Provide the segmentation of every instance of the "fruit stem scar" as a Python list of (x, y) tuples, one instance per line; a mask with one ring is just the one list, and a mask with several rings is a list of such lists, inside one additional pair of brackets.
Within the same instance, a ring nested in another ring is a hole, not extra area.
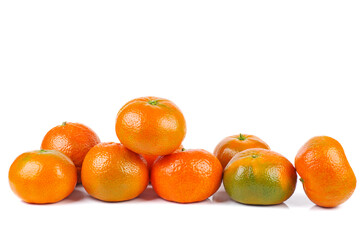
[(62, 126), (65, 126), (67, 123), (65, 120), (62, 124)]
[(304, 182), (304, 181), (301, 177), (300, 180), (303, 184)]
[(38, 152), (41, 153), (47, 152), (47, 151), (42, 149)]
[(182, 148), (181, 151), (183, 152), (187, 149), (184, 148)]
[(158, 104), (158, 100), (151, 100), (147, 102), (151, 105), (157, 105)]
[(253, 154), (251, 157), (255, 159), (256, 158), (259, 156), (257, 154)]
[(246, 137), (240, 133), (239, 138), (238, 136), (239, 141), (240, 139), (241, 141), (246, 140)]

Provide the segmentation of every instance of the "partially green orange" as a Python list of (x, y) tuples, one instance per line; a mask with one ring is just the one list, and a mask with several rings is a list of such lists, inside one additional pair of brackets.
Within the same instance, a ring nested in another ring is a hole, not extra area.
[(236, 154), (227, 165), (224, 171), (223, 183), (226, 191), (233, 200), (241, 203), (253, 205), (272, 205), (279, 204), (287, 200), (295, 192), (297, 178), (296, 171), (291, 162), (281, 155), (273, 151), (265, 149), (256, 148), (254, 149), (249, 149)]

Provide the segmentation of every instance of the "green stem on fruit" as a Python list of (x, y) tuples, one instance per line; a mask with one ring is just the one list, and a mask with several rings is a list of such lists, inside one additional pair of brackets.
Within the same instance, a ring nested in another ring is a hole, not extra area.
[(186, 151), (186, 149), (184, 148), (182, 148), (181, 151), (182, 152)]
[(151, 105), (155, 105), (154, 106), (158, 104), (158, 100), (151, 100), (147, 102)]
[(238, 136), (239, 141), (240, 139), (241, 141), (246, 140), (246, 137), (240, 133), (239, 138)]
[(64, 121), (61, 126), (65, 126), (67, 123), (68, 122)]
[(303, 184), (304, 182), (304, 181), (301, 177), (300, 180)]

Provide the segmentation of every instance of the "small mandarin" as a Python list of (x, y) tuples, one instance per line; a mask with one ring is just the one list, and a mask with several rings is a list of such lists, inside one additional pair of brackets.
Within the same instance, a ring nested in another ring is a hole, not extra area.
[(356, 177), (347, 159), (344, 151), (340, 143), (336, 140), (327, 136), (318, 136), (311, 139), (302, 146), (296, 156), (295, 161), (295, 166), (303, 184), (304, 191), (311, 201), (322, 207), (335, 207), (347, 201), (352, 195), (356, 187)]
[(224, 169), (228, 163), (237, 153), (248, 149), (255, 148), (262, 148), (270, 150), (270, 148), (264, 141), (257, 137), (253, 135), (243, 134), (239, 134), (241, 135), (234, 135), (224, 138), (216, 147), (214, 151), (214, 155), (218, 158)]
[(144, 97), (135, 99), (125, 104), (117, 114), (115, 127), (117, 136), (122, 144), (129, 149), (137, 153), (144, 155), (166, 155), (172, 153), (181, 145), (186, 133), (186, 125), (184, 117), (179, 108), (172, 102), (166, 99), (154, 97)]
[(30, 203), (44, 204), (47, 203), (55, 203), (65, 198), (74, 191), (77, 181), (77, 177), (76, 168), (73, 162), (66, 156), (60, 152), (51, 150), (42, 150), (38, 151), (33, 151), (24, 153), (17, 157), (10, 167), (9, 174), (9, 181), (12, 191), (24, 201)]
[(149, 181), (149, 175), (146, 161), (140, 155), (129, 150), (119, 143), (100, 143), (95, 146), (89, 151), (84, 160), (81, 173), (83, 186), (89, 195), (100, 200), (112, 202), (123, 201), (133, 199), (143, 192), (147, 186)]
[(296, 185), (297, 177), (295, 169), (291, 163), (283, 156), (275, 152), (266, 149), (256, 148), (254, 149), (250, 149), (237, 153), (227, 165), (224, 171), (223, 183), (226, 191), (233, 200), (241, 203), (253, 205), (270, 205), (279, 204), (285, 201), (294, 193)]
[(63, 153), (71, 159), (74, 163), (77, 169), (78, 179), (78, 183), (82, 182), (81, 181), (81, 171), (82, 163), (88, 151), (94, 146), (100, 142), (100, 140), (96, 133), (88, 127), (82, 124), (78, 123), (64, 122), (63, 124), (55, 127), (50, 130), (45, 136), (43, 140), (41, 145), (41, 149), (51, 150), (55, 150), (59, 151)]
[(164, 156), (162, 156), (154, 162), (151, 172), (151, 183), (156, 193), (165, 200), (181, 203), (187, 203), (203, 201), (213, 195), (217, 191), (220, 186), (222, 177), (222, 168), (218, 159), (212, 154), (204, 150), (182, 150), (184, 151), (174, 153)]

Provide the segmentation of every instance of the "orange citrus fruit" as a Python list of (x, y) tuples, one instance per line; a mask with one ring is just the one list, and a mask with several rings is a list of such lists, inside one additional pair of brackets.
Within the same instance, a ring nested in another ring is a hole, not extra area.
[(213, 195), (218, 189), (221, 183), (222, 175), (222, 168), (218, 159), (212, 154), (204, 150), (185, 150), (183, 151), (163, 156), (162, 156), (154, 162), (151, 172), (151, 182), (154, 189), (157, 194), (164, 199), (175, 202), (184, 203), (188, 203), (202, 201)]
[(48, 150), (41, 150), (39, 151), (33, 151), (24, 153), (17, 157), (10, 167), (9, 174), (9, 181), (12, 191), (24, 201), (30, 203), (36, 203), (40, 204), (57, 202), (67, 197), (71, 193), (73, 192), (77, 182), (77, 177), (76, 168), (73, 162), (66, 156), (58, 151)]
[(283, 156), (275, 152), (265, 149), (256, 148), (243, 151), (235, 155), (225, 168), (223, 182), (226, 191), (233, 200), (241, 203), (253, 205), (267, 205), (280, 204), (289, 198), (295, 190), (297, 178), (295, 169), (291, 163)]
[(52, 150), (56, 150), (62, 152), (72, 160), (77, 168), (78, 180), (79, 184), (81, 181), (81, 169), (82, 163), (88, 151), (94, 146), (100, 142), (100, 140), (96, 133), (88, 127), (82, 124), (78, 123), (64, 122), (63, 124), (55, 127), (50, 130), (45, 136), (43, 140), (41, 145), (41, 149)]
[[(147, 165), (149, 169), (150, 171), (153, 164), (160, 156), (154, 155), (142, 155), (147, 162)], [(174, 153), (182, 151), (183, 147), (181, 144), (178, 149), (174, 151)]]
[(125, 104), (120, 110), (117, 115), (116, 122), (116, 133), (121, 143), (131, 150), (137, 153), (147, 155), (166, 155), (172, 153), (181, 145), (186, 133), (186, 125), (184, 117), (179, 108), (172, 102), (166, 99), (154, 97), (145, 97), (135, 99)]
[(100, 200), (112, 202), (129, 200), (135, 198), (144, 191), (148, 184), (149, 180), (149, 175), (146, 161), (140, 155), (129, 150), (119, 143), (100, 143), (92, 148), (85, 157), (83, 164), (81, 173), (83, 186), (89, 195)]
[(311, 139), (303, 145), (297, 154), (295, 161), (295, 166), (298, 173), (300, 175), (304, 190), (311, 201), (320, 206), (325, 207), (335, 207), (343, 203), (350, 198), (354, 191), (356, 186), (356, 177), (347, 159), (344, 151), (340, 143), (336, 140), (330, 137), (324, 136), (319, 136)]
[(214, 155), (218, 158), (224, 169), (228, 163), (237, 153), (248, 149), (255, 148), (262, 148), (271, 150), (270, 149), (270, 148), (264, 141), (257, 137), (253, 135), (243, 134), (239, 134), (241, 135), (234, 135), (224, 138), (216, 147), (214, 151)]

